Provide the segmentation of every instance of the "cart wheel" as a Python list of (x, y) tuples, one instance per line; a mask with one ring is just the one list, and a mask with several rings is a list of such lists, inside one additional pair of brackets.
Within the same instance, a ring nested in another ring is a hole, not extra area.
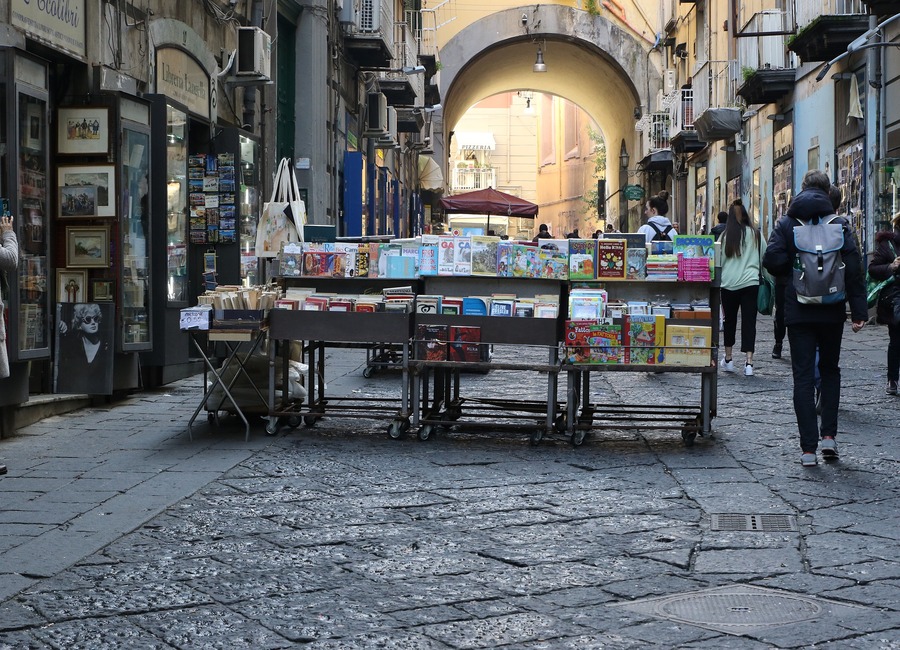
[(207, 416), (208, 422), (210, 425), (217, 424), (217, 417), (215, 413), (216, 412), (209, 412)]
[(273, 417), (267, 422), (265, 430), (267, 435), (272, 436), (276, 435), (278, 431), (278, 418)]
[(423, 441), (427, 441), (430, 437), (434, 430), (434, 425), (429, 424), (425, 424), (419, 429), (418, 436), (419, 440)]
[(586, 434), (587, 433), (583, 430), (576, 429), (571, 438), (571, 443), (575, 446), (581, 446), (584, 441)]
[(287, 421), (288, 425), (292, 428), (297, 428), (301, 424), (302, 420), (299, 416), (289, 416)]
[(318, 416), (312, 415), (307, 415), (303, 417), (304, 424), (308, 427), (314, 426), (318, 419)]
[(537, 428), (531, 433), (530, 438), (530, 444), (534, 446), (538, 445), (542, 441), (544, 434), (544, 430), (541, 428)]
[(364, 378), (371, 378), (374, 374), (376, 369), (372, 366), (366, 366), (362, 373)]
[(682, 430), (682, 436), (684, 443), (686, 447), (693, 447), (697, 434), (695, 431)]
[(402, 425), (399, 421), (394, 421), (389, 424), (387, 429), (389, 437), (393, 439), (400, 439), (405, 432)]
[(401, 433), (404, 434), (409, 431), (411, 427), (411, 423), (409, 418), (403, 418), (400, 422)]

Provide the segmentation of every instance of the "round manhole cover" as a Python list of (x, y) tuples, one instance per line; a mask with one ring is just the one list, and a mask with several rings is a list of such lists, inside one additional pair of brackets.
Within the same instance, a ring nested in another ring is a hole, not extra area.
[(780, 594), (726, 593), (712, 593), (708, 594), (687, 594), (667, 600), (658, 604), (658, 615), (668, 618), (701, 625), (732, 626), (751, 626), (768, 625), (775, 626), (815, 618), (821, 614), (822, 609), (816, 602), (803, 598)]

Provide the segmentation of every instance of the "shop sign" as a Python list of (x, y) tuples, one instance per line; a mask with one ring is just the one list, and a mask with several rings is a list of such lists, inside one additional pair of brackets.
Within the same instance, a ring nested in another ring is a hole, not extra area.
[(210, 118), (210, 82), (209, 77), (199, 63), (184, 51), (176, 48), (167, 47), (157, 49), (156, 71), (156, 91), (185, 105), (190, 111), (206, 118)]
[(641, 185), (630, 184), (625, 186), (624, 190), (624, 194), (626, 199), (635, 201), (642, 200), (644, 196), (644, 189)]
[(86, 0), (11, 0), (10, 21), (12, 25), (21, 29), (31, 36), (50, 45), (83, 57), (86, 53), (86, 32), (85, 9)]

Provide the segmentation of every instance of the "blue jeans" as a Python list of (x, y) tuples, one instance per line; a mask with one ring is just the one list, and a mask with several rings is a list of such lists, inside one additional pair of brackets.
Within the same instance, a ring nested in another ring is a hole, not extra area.
[[(790, 343), (793, 380), (793, 403), (800, 436), (801, 449), (805, 452), (816, 452), (820, 436), (836, 436), (840, 395), (840, 371), (839, 362), (844, 322), (828, 323), (788, 324), (788, 338)], [(815, 404), (815, 389), (817, 368), (821, 376), (822, 409), (820, 430)]]

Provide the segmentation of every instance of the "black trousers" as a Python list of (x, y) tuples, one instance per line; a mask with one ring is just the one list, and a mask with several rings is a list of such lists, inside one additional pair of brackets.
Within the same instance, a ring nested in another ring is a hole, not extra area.
[(736, 290), (721, 289), (721, 300), (724, 317), (724, 346), (729, 347), (734, 345), (736, 340), (737, 312), (741, 311), (741, 352), (754, 352), (755, 349), (758, 285)]
[[(800, 435), (801, 451), (806, 452), (816, 452), (820, 436), (836, 436), (840, 395), (840, 371), (839, 362), (844, 325), (843, 321), (823, 323), (808, 323), (789, 325), (788, 330), (794, 386), (793, 391), (793, 402)], [(815, 403), (815, 373), (817, 348), (819, 352), (818, 366), (821, 377), (822, 408), (820, 432)]]
[(900, 323), (888, 324), (889, 342), (887, 352), (887, 379), (896, 382), (900, 377)]
[(776, 345), (782, 346), (786, 331), (784, 316), (785, 290), (786, 285), (782, 283), (776, 282), (774, 291), (775, 299), (774, 322), (774, 336)]

